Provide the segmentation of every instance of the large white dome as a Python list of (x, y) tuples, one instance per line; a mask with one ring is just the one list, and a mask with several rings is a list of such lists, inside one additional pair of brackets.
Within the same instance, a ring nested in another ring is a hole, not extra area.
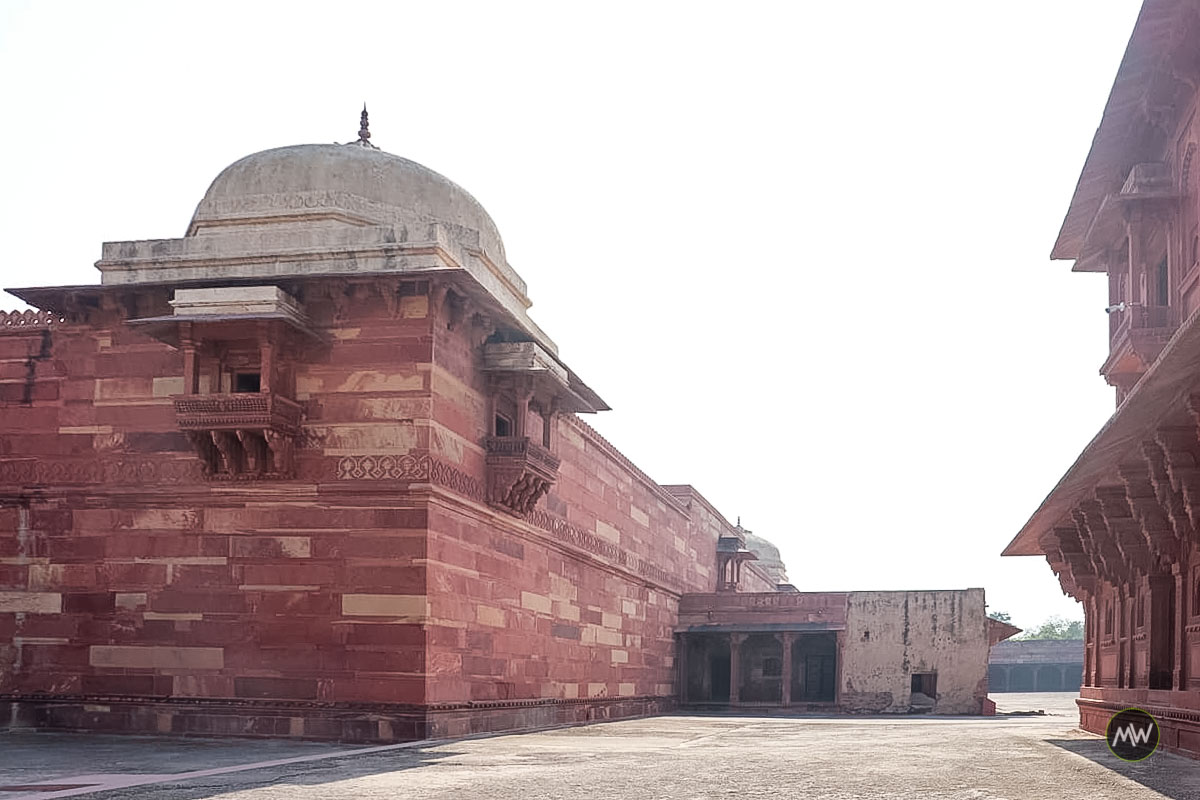
[(464, 189), (438, 173), (412, 161), (359, 143), (298, 145), (267, 150), (244, 157), (224, 169), (212, 183), (193, 216), (187, 235), (194, 236), (227, 231), (232, 227), (260, 223), (283, 222), (312, 217), (326, 211), (334, 216), (348, 212), (379, 223), (404, 225), (409, 239), (422, 240), (430, 223), (440, 223), (457, 231), (464, 244), (475, 245), (497, 264), (507, 266), (500, 233), (483, 207)]

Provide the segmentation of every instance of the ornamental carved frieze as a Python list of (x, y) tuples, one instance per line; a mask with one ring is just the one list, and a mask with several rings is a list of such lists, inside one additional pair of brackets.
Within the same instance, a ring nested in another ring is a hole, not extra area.
[(547, 450), (527, 437), (511, 436), (493, 436), (486, 439), (487, 491), (487, 499), (490, 504), (520, 516), (528, 515), (557, 479), (559, 459)]
[(336, 476), (338, 480), (382, 480), (405, 481), (427, 481), (430, 477), (432, 460), (428, 454), (415, 455), (411, 454), (395, 455), (350, 455), (341, 457), (337, 463)]
[(202, 473), (206, 478), (219, 480), (287, 479), (295, 475), (295, 441), (300, 428), (302, 411), (296, 402), (273, 392), (199, 395), (182, 395), (174, 398), (177, 423), (187, 436), (201, 462)]
[(126, 485), (149, 486), (160, 484), (188, 484), (197, 482), (201, 477), (200, 465), (191, 458), (138, 457), (131, 456), (111, 459), (39, 459), (29, 458), (0, 460), (0, 485), (36, 486), (41, 485)]

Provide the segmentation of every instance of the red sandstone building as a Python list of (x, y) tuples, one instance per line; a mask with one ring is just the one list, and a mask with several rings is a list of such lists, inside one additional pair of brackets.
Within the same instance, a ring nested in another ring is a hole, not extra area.
[(11, 725), (132, 731), (296, 736), (371, 741), (450, 735), (658, 712), (680, 704), (814, 704), (833, 709), (978, 713), (985, 707), (988, 634), (982, 591), (802, 595), (789, 586), (776, 550), (725, 519), (690, 486), (659, 486), (581, 419), (608, 406), (561, 358), (553, 341), (529, 318), (526, 285), (508, 263), (498, 231), (480, 204), (450, 180), (370, 145), (364, 115), (359, 141), (346, 145), (306, 145), (259, 152), (226, 168), (203, 196), (183, 238), (104, 244), (99, 285), (10, 290), (38, 310), (0, 315), (0, 718)]
[(1110, 299), (1110, 351), (1100, 371), (1116, 390), (1117, 410), (1007, 548), (1005, 555), (1045, 554), (1066, 592), (1084, 604), (1087, 623), (1080, 711), (1084, 728), (1102, 733), (1112, 713), (1135, 704), (1158, 716), (1168, 748), (1200, 756), (1200, 558), (1197, 554), (1200, 508), (1200, 293), (1200, 170), (1195, 158), (1200, 135), (1200, 5), (1182, 0), (1145, 0), (1051, 257), (1074, 261), (1074, 271), (1107, 273)]

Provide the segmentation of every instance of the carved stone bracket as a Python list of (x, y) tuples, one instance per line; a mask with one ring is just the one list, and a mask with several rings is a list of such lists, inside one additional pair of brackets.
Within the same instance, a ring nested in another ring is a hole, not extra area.
[(527, 437), (493, 437), (486, 439), (487, 455), (488, 503), (520, 516), (530, 513), (542, 496), (546, 494), (557, 478), (559, 459)]
[(1057, 527), (1043, 535), (1041, 541), (1048, 563), (1059, 579), (1064, 592), (1080, 600), (1082, 593), (1090, 593), (1094, 591), (1096, 579), (1096, 570), (1091, 558), (1086, 551), (1077, 527), (1072, 524)]
[(1149, 547), (1138, 522), (1134, 517), (1124, 485), (1099, 486), (1094, 492), (1100, 505), (1106, 524), (1126, 562), (1142, 575), (1148, 574), (1151, 570), (1151, 560)]
[(1200, 443), (1195, 426), (1164, 427), (1157, 430), (1156, 439), (1163, 452), (1165, 464), (1171, 487), (1177, 492), (1182, 499), (1187, 516), (1193, 530), (1200, 530)]
[(1081, 502), (1073, 514), (1084, 540), (1091, 543), (1091, 552), (1099, 574), (1111, 583), (1123, 572), (1123, 562), (1121, 554), (1107, 526), (1098, 501), (1094, 500), (1086, 500)]
[(1167, 570), (1178, 555), (1178, 545), (1172, 520), (1165, 505), (1161, 502), (1153, 480), (1149, 461), (1144, 460), (1123, 464), (1118, 468), (1125, 486), (1130, 507), (1153, 557), (1155, 572)]
[(1173, 485), (1168, 471), (1166, 455), (1162, 447), (1156, 440), (1144, 441), (1142, 450), (1158, 500), (1170, 520), (1172, 532), (1176, 539), (1176, 549), (1179, 553), (1194, 536), (1194, 530), (1182, 495)]

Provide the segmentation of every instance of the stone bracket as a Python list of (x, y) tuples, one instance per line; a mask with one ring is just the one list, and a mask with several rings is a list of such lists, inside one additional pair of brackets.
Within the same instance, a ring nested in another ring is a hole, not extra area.
[(532, 511), (541, 497), (545, 495), (556, 480), (559, 464), (559, 459), (527, 437), (493, 437), (486, 439), (487, 454), (486, 458), (488, 503), (519, 516), (524, 516)]

